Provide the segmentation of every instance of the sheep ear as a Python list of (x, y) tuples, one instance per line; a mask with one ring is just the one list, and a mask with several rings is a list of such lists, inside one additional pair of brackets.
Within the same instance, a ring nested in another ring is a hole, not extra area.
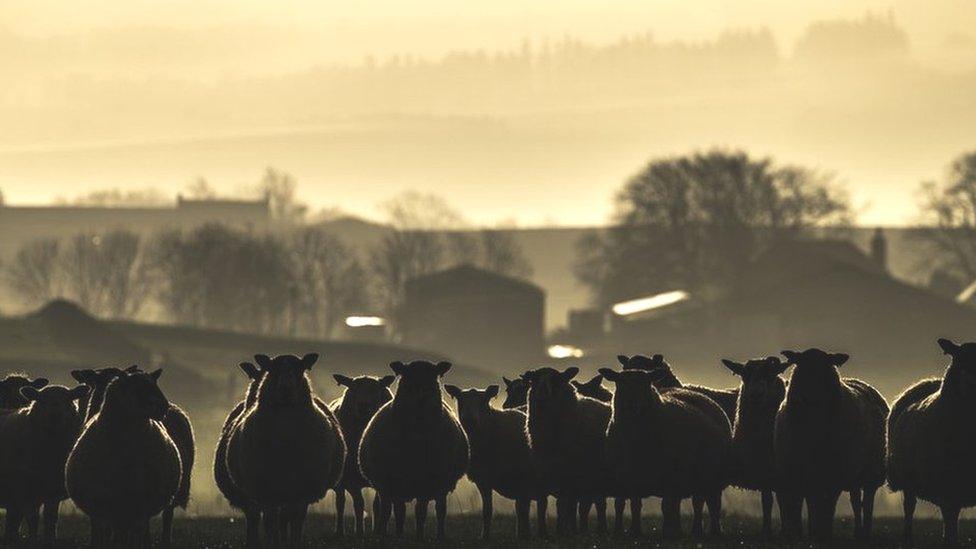
[(524, 380), (527, 383), (531, 383), (536, 377), (536, 373), (533, 369), (525, 372), (520, 375), (520, 379)]
[(338, 385), (343, 386), (350, 387), (353, 381), (350, 377), (340, 374), (333, 374), (333, 376), (336, 381)]
[(598, 374), (592, 378), (584, 383), (584, 385), (593, 387), (598, 386), (601, 384), (602, 380), (602, 375)]
[(508, 379), (509, 378), (503, 376), (502, 379), (506, 386), (506, 388), (510, 387), (512, 383), (512, 380)]
[(790, 363), (784, 363), (779, 357), (771, 356), (766, 359), (777, 376), (783, 373), (790, 367)]
[(396, 375), (402, 376), (406, 371), (406, 366), (403, 362), (399, 361), (395, 361), (390, 363), (390, 367)]
[(617, 355), (617, 359), (618, 361), (621, 365), (626, 367), (628, 365), (629, 359), (626, 355)]
[(255, 361), (259, 367), (263, 370), (267, 370), (271, 366), (272, 362), (271, 358), (269, 356), (262, 354), (255, 354), (254, 357)]
[(656, 354), (651, 357), (652, 362), (658, 365), (663, 365), (665, 361), (664, 362), (664, 358), (662, 354)]
[(784, 356), (787, 360), (787, 365), (792, 365), (796, 364), (801, 354), (791, 350), (783, 350), (780, 354)]
[(435, 366), (435, 370), (440, 378), (443, 376), (452, 368), (452, 363), (445, 361), (440, 361)]
[(80, 370), (72, 370), (70, 373), (71, 377), (76, 381), (80, 383), (87, 383), (91, 381), (94, 371), (90, 369), (84, 369)]
[(493, 385), (489, 385), (486, 389), (486, 396), (489, 401), (493, 399), (498, 395), (500, 387), (494, 383)]
[(39, 390), (29, 385), (22, 387), (19, 391), (22, 396), (29, 401), (36, 401), (39, 397)]
[(305, 370), (309, 370), (315, 365), (319, 358), (319, 355), (316, 353), (309, 353), (304, 355), (301, 359), (301, 364)]
[(614, 383), (618, 380), (619, 376), (618, 372), (609, 368), (600, 368), (598, 371), (603, 378), (607, 379), (608, 382)]
[(163, 372), (163, 370), (162, 369), (158, 369), (154, 371), (149, 373), (149, 377), (153, 379), (153, 381), (158, 381), (161, 376)]
[(392, 385), (396, 378), (397, 377), (392, 375), (388, 375), (383, 377), (378, 382), (384, 387), (388, 387)]
[(559, 375), (565, 380), (572, 380), (579, 372), (579, 368), (575, 367), (569, 367)]
[(456, 399), (459, 399), (461, 395), (461, 389), (455, 385), (449, 384), (445, 384), (445, 390), (448, 394)]
[(847, 363), (850, 358), (848, 354), (840, 353), (834, 353), (829, 355), (830, 363), (836, 367), (840, 367)]
[(69, 395), (71, 398), (71, 400), (77, 400), (82, 398), (88, 395), (90, 391), (89, 387), (85, 385), (80, 385), (70, 390)]
[(731, 360), (726, 359), (722, 359), (722, 363), (735, 375), (742, 376), (744, 372), (744, 365)]
[(45, 378), (37, 378), (29, 384), (35, 388), (40, 389), (49, 384), (49, 380)]
[(938, 343), (942, 350), (943, 350), (944, 354), (952, 356), (959, 350), (959, 346), (951, 340), (943, 338), (938, 339)]
[(261, 371), (253, 363), (249, 362), (241, 362), (238, 367), (246, 374), (249, 379), (256, 380), (261, 377)]

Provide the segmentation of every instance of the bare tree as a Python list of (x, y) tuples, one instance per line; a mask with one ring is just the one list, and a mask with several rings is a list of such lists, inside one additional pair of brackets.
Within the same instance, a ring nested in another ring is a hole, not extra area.
[(295, 177), (286, 172), (278, 170), (272, 167), (268, 167), (258, 185), (258, 192), (268, 200), (272, 218), (281, 223), (292, 223), (299, 222), (303, 219), (307, 209), (306, 205), (298, 201), (296, 194), (297, 184)]
[(36, 306), (51, 300), (59, 294), (59, 266), (60, 242), (54, 238), (44, 238), (30, 241), (18, 250), (15, 257), (5, 270), (5, 277), (8, 283), (15, 293), (22, 297), (28, 305)]
[(214, 199), (216, 196), (216, 191), (210, 183), (203, 177), (199, 176), (186, 186), (185, 191), (186, 197), (197, 200)]
[(917, 234), (922, 240), (930, 245), (933, 257), (929, 259), (938, 264), (946, 274), (966, 280), (965, 285), (976, 278), (976, 152), (970, 152), (955, 159), (949, 167), (947, 179), (941, 186), (931, 181), (922, 185), (922, 201), (921, 205), (922, 223)]
[(533, 270), (531, 265), (511, 233), (492, 229), (480, 230), (480, 266), (488, 270), (514, 277), (527, 278), (532, 275)]
[(102, 234), (80, 234), (69, 240), (63, 250), (59, 261), (64, 281), (66, 295), (93, 314), (115, 318), (128, 318), (136, 315), (145, 303), (149, 283), (148, 272), (142, 261), (140, 237), (130, 231), (118, 230)]

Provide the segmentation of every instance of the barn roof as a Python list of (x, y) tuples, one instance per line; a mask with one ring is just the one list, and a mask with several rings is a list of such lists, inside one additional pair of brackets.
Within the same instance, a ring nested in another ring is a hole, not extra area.
[(468, 264), (464, 264), (452, 268), (412, 278), (406, 282), (407, 293), (468, 293), (472, 292), (485, 293), (497, 293), (518, 294), (535, 297), (544, 297), (544, 291), (538, 286), (530, 282), (516, 278), (507, 276)]

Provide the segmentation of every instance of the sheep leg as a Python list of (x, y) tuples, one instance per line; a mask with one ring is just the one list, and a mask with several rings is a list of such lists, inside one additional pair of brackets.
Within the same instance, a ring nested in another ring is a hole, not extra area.
[(263, 513), (263, 519), (265, 530), (265, 536), (268, 544), (273, 544), (279, 542), (279, 510), (275, 508), (268, 508)]
[(386, 496), (382, 496), (379, 492), (375, 493), (373, 502), (374, 506), (374, 518), (373, 529), (375, 534), (379, 536), (385, 536), (387, 532), (387, 528), (392, 510), (392, 505), (390, 500)]
[(592, 499), (586, 498), (580, 498), (578, 506), (578, 532), (584, 534), (588, 532), (588, 527), (589, 513), (593, 503)]
[(596, 501), (595, 506), (597, 518), (597, 534), (606, 534), (607, 530), (607, 505), (605, 497), (599, 497)]
[(664, 497), (662, 500), (662, 506), (663, 524), (662, 529), (664, 538), (670, 540), (681, 538), (681, 533), (680, 512), (681, 498), (673, 497)]
[(614, 536), (623, 536), (623, 516), (627, 500), (621, 497), (614, 497)]
[(42, 535), (45, 543), (53, 545), (57, 537), (57, 527), (59, 515), (60, 501), (56, 500), (52, 500), (44, 503), (43, 514), (43, 531)]
[(39, 518), (39, 513), (40, 511), (39, 506), (31, 505), (27, 508), (25, 515), (27, 527), (27, 531), (29, 543), (32, 545), (36, 544), (38, 534)]
[(768, 538), (772, 536), (772, 509), (774, 501), (773, 492), (770, 490), (762, 490), (761, 494), (763, 519), (762, 531), (762, 535), (764, 538)]
[(915, 495), (906, 491), (903, 496), (903, 512), (904, 516), (903, 521), (903, 538), (907, 546), (914, 546), (913, 537), (913, 520), (917, 503), (917, 499)]
[(402, 539), (404, 531), (405, 509), (405, 502), (401, 499), (397, 499), (392, 501), (393, 510), (395, 526), (395, 536)]
[(424, 541), (424, 531), (427, 518), (429, 503), (429, 499), (417, 498), (415, 504), (415, 521), (416, 525), (415, 534), (418, 541)]
[(483, 485), (476, 485), (481, 497), (482, 509), (482, 539), (486, 540), (490, 538), (490, 533), (493, 514), (493, 504), (492, 489)]
[(722, 499), (722, 491), (719, 490), (707, 496), (706, 503), (708, 510), (710, 522), (709, 531), (709, 535), (713, 538), (720, 538), (722, 535), (721, 521)]
[[(642, 528), (641, 522), (642, 506), (642, 499), (637, 496), (630, 498), (631, 522), (629, 531), (629, 535), (636, 538), (640, 536)], [(621, 504), (621, 516), (623, 507)], [(620, 501), (624, 501), (622, 497)]]
[(824, 538), (828, 540), (832, 538), (834, 519), (835, 519), (837, 502), (841, 492), (838, 490), (825, 494), (823, 504), (822, 527)]
[(943, 521), (943, 542), (945, 546), (953, 547), (958, 545), (958, 521), (961, 508), (957, 505), (941, 505), (940, 509)]
[(446, 527), (447, 505), (447, 494), (443, 494), (435, 498), (435, 509), (437, 524), (437, 540), (443, 540), (446, 538)]
[(290, 542), (295, 545), (300, 545), (303, 534), (304, 523), (307, 517), (308, 505), (299, 505), (294, 508), (290, 509), (289, 515), (290, 531)]
[(802, 527), (802, 499), (794, 493), (780, 491), (776, 493), (776, 499), (780, 507), (781, 528), (783, 537), (787, 539), (795, 539), (800, 536)]
[(365, 504), (362, 489), (360, 488), (350, 490), (353, 504), (355, 519), (355, 532), (357, 537), (362, 537), (364, 534), (364, 520)]
[(336, 536), (340, 537), (344, 535), (344, 525), (345, 491), (341, 488), (337, 488), (335, 491), (335, 516), (336, 514), (335, 532)]
[(9, 546), (19, 539), (19, 531), (22, 518), (22, 513), (20, 509), (12, 505), (7, 511), (5, 525), (5, 532), (4, 536), (5, 544)]
[(703, 510), (705, 502), (705, 498), (698, 495), (693, 495), (692, 498), (693, 514), (692, 531), (692, 535), (698, 537), (702, 537), (704, 532), (703, 519)]
[(256, 547), (259, 542), (259, 533), (260, 529), (261, 515), (259, 511), (255, 509), (245, 509), (246, 545), (248, 547)]
[(863, 507), (861, 490), (858, 487), (849, 492), (850, 499), (854, 521), (854, 535), (855, 539), (862, 539), (862, 529)]
[(864, 490), (863, 497), (863, 504), (862, 511), (863, 515), (862, 524), (862, 531), (865, 539), (870, 539), (872, 532), (875, 496), (877, 488), (875, 487), (869, 487)]
[(574, 516), (576, 511), (575, 506), (566, 496), (556, 496), (557, 531), (557, 535), (562, 536), (566, 536), (571, 534), (568, 524), (568, 516), (571, 512)]
[(547, 539), (548, 537), (547, 513), (548, 505), (548, 495), (543, 495), (536, 500), (536, 512), (538, 528), (538, 536), (542, 539)]
[(172, 506), (167, 506), (162, 513), (162, 526), (160, 543), (162, 547), (169, 547), (171, 543), (172, 533), (172, 528), (174, 509)]
[(530, 538), (529, 511), (531, 500), (524, 498), (520, 498), (515, 501), (516, 511), (516, 531), (519, 539), (526, 540)]

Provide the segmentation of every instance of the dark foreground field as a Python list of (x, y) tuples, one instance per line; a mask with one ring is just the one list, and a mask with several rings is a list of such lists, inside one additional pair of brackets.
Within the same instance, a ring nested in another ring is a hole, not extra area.
[[(645, 534), (640, 540), (618, 539), (593, 535), (576, 537), (570, 540), (534, 541), (527, 544), (520, 543), (513, 536), (514, 519), (509, 515), (497, 515), (495, 521), (495, 534), (490, 542), (480, 540), (480, 517), (471, 515), (449, 517), (447, 546), (484, 547), (534, 546), (565, 547), (649, 547), (702, 548), (782, 547), (787, 545), (774, 540), (766, 541), (759, 537), (760, 521), (755, 517), (727, 516), (724, 522), (727, 536), (720, 540), (708, 540), (688, 539), (682, 542), (666, 543), (660, 539), (660, 518), (655, 516), (645, 519)], [(220, 548), (241, 547), (243, 543), (243, 524), (240, 518), (206, 518), (176, 519), (174, 529), (174, 548)], [(374, 547), (389, 546), (416, 547), (421, 545), (414, 541), (412, 516), (408, 513), (405, 541), (381, 540), (369, 536), (364, 542), (349, 536), (337, 540), (332, 533), (333, 517), (324, 515), (310, 515), (307, 525), (304, 547)], [(849, 519), (838, 520), (835, 541), (829, 547), (901, 547), (900, 530), (900, 518), (882, 518), (877, 520), (875, 540), (868, 544), (852, 541), (852, 525)], [(84, 518), (77, 516), (62, 517), (59, 548), (86, 547), (87, 525)], [(916, 520), (916, 547), (941, 547), (941, 523), (934, 519)], [(960, 540), (964, 547), (976, 547), (976, 520), (962, 522)], [(433, 520), (428, 520), (428, 533), (433, 534)], [(795, 543), (792, 547), (809, 547), (810, 543)], [(159, 524), (154, 524), (154, 534)]]

